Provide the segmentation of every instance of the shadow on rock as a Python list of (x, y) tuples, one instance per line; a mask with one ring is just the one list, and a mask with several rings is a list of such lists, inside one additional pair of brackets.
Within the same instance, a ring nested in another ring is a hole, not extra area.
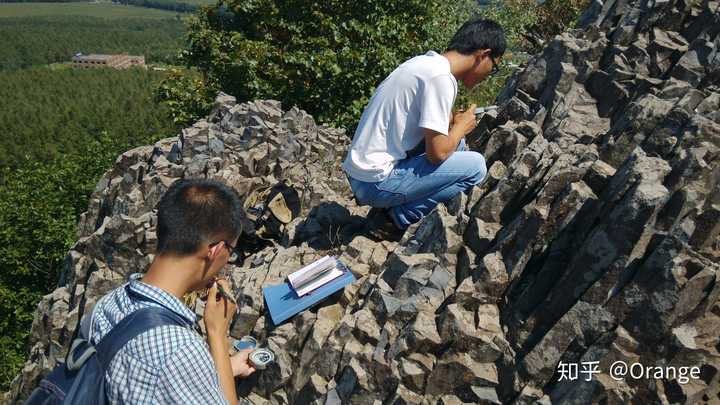
[(300, 245), (304, 243), (316, 250), (331, 250), (346, 245), (356, 237), (364, 233), (366, 218), (351, 214), (348, 208), (334, 201), (322, 203), (312, 209), (306, 218), (295, 226), (288, 226), (287, 239), (290, 245)]

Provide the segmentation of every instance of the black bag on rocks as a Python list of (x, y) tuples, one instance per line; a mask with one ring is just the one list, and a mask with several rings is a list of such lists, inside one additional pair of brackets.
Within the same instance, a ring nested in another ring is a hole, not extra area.
[(244, 207), (248, 217), (252, 222), (254, 226), (255, 235), (264, 239), (279, 239), (282, 235), (285, 225), (289, 223), (300, 215), (301, 209), (299, 194), (292, 185), (288, 185), (285, 181), (281, 181), (270, 187), (266, 187), (257, 189), (250, 194), (245, 201)]

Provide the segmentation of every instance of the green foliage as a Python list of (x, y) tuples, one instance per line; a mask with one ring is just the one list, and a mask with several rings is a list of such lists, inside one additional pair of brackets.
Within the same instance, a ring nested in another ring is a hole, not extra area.
[(537, 4), (537, 0), (494, 0), (482, 9), (482, 15), (499, 23), (505, 31), (507, 36), (509, 50), (514, 51), (525, 50), (527, 44), (524, 35), (528, 27), (537, 21), (537, 15), (533, 11)]
[(572, 27), (581, 12), (587, 5), (590, 0), (547, 0), (541, 4), (534, 0), (497, 0), (482, 8), (481, 14), (498, 22), (504, 29), (508, 38), (508, 51), (504, 56), (500, 74), (487, 80), (472, 90), (461, 89), (458, 99), (460, 104), (491, 105), (513, 72), (508, 63), (520, 65), (527, 61), (529, 54), (539, 52), (542, 44), (561, 32)]
[(541, 5), (537, 6), (537, 18), (534, 24), (528, 26), (528, 31), (545, 41), (566, 30), (574, 27), (578, 17), (581, 13), (589, 4), (590, 0), (547, 0)]
[(75, 53), (124, 53), (145, 55), (147, 62), (160, 62), (171, 63), (175, 62), (185, 29), (182, 21), (171, 19), (159, 20), (145, 19), (109, 19), (93, 17), (71, 16), (59, 16), (55, 17), (38, 17), (6, 18), (0, 19), (0, 59), (0, 69), (14, 69), (57, 62), (69, 62)]
[(536, 0), (495, 0), (483, 9), (483, 14), (498, 21), (506, 30), (512, 49), (534, 53), (540, 51), (542, 43), (573, 26), (581, 12), (587, 7), (589, 0), (546, 0), (540, 3)]
[(3, 164), (0, 168), (0, 328), (3, 332), (0, 341), (0, 391), (6, 390), (11, 379), (18, 373), (27, 350), (27, 338), (35, 307), (40, 298), (55, 287), (67, 251), (76, 239), (76, 223), (80, 213), (86, 210), (89, 196), (101, 174), (109, 168), (117, 155), (125, 150), (169, 136), (175, 131), (165, 110), (152, 100), (152, 91), (161, 78), (160, 74), (137, 69), (124, 71), (108, 70), (68, 70), (32, 69), (25, 71), (0, 72), (0, 81), (10, 85), (0, 87), (0, 132), (6, 135), (0, 138), (0, 149), (4, 153)]
[(147, 133), (168, 132), (173, 128), (165, 116), (167, 110), (153, 101), (154, 89), (163, 77), (162, 73), (136, 68), (126, 70), (102, 69), (79, 70), (75, 69), (53, 70), (45, 68), (34, 68), (25, 70), (0, 72), (0, 130), (0, 166), (20, 167), (24, 161), (46, 161), (80, 151), (103, 130), (132, 144), (138, 144), (145, 139)]
[(202, 6), (203, 5), (208, 5), (217, 3), (217, 0), (182, 0), (184, 3)]
[(185, 127), (191, 125), (199, 117), (206, 114), (210, 110), (212, 106), (213, 97), (217, 94), (218, 88), (216, 84), (204, 81), (196, 71), (186, 70), (170, 69), (166, 77), (158, 87), (156, 95), (156, 100), (162, 103), (167, 107), (175, 125), (181, 127)]
[[(206, 97), (198, 89), (220, 89), (243, 100), (266, 98), (278, 99), (287, 107), (297, 105), (311, 113), (320, 121), (352, 129), (377, 85), (399, 64), (410, 57), (433, 49), (442, 51), (457, 27), (476, 13), (497, 21), (504, 27), (509, 39), (509, 52), (504, 60), (518, 64), (527, 59), (517, 52), (535, 51), (539, 41), (560, 32), (572, 23), (588, 0), (548, 0), (540, 5), (534, 0), (495, 1), (480, 9), (473, 1), (447, 2), (436, 0), (418, 0), (349, 2), (338, 0), (320, 2), (305, 0), (223, 0), (218, 7), (205, 8), (188, 21), (188, 47), (183, 53), (183, 58), (189, 66), (198, 68), (203, 74), (204, 84), (176, 76), (164, 83), (160, 99), (170, 104), (175, 121), (187, 123), (207, 113), (211, 100), (201, 101), (198, 97)], [(506, 67), (499, 76), (481, 84), (471, 91), (463, 89), (458, 100), (459, 104), (477, 103), (481, 105), (491, 104), (512, 71)]]
[(74, 154), (48, 162), (33, 162), (22, 168), (13, 170), (5, 167), (0, 173), (5, 182), (0, 187), (0, 268), (0, 327), (3, 331), (0, 348), (0, 360), (3, 365), (0, 375), (0, 388), (4, 389), (18, 371), (24, 360), (23, 356), (34, 309), (42, 295), (53, 288), (57, 280), (67, 250), (76, 239), (75, 228), (78, 216), (87, 206), (87, 200), (99, 173), (103, 172), (111, 161), (118, 147), (105, 132), (98, 139), (87, 143), (82, 153)]
[(42, 295), (27, 288), (13, 289), (0, 284), (0, 322), (3, 332), (0, 336), (0, 378), (0, 392), (7, 391), (9, 384), (18, 373), (25, 359), (26, 350), (27, 332), (32, 321), (32, 315), (35, 305)]
[[(196, 10), (201, 5), (213, 4), (216, 0), (184, 0), (180, 1), (170, 0), (150, 0), (146, 3), (156, 3), (160, 6), (156, 7), (152, 5), (140, 5), (146, 7), (163, 9), (174, 10), (178, 10), (175, 8), (163, 6), (168, 3), (173, 3), (181, 5), (194, 6)], [(73, 3), (71, 2), (80, 3), (87, 3), (87, 0), (2, 0), (0, 3)], [(112, 0), (113, 3), (117, 3), (125, 5), (139, 5), (135, 3), (143, 0)], [(96, 4), (95, 2), (90, 4)]]
[(0, 3), (64, 3), (79, 2), (83, 2), (86, 0), (2, 0)]
[[(183, 53), (185, 61), (203, 72), (206, 83), (217, 83), (222, 90), (243, 100), (262, 98), (278, 99), (287, 107), (297, 105), (311, 113), (320, 121), (350, 127), (357, 121), (375, 86), (403, 60), (431, 49), (443, 50), (454, 31), (478, 9), (473, 0), (450, 2), (438, 0), (401, 0), (389, 2), (381, 0), (354, 2), (332, 0), (320, 2), (305, 0), (225, 0), (220, 7), (204, 8), (189, 20), (188, 48)], [(176, 93), (194, 91), (190, 88)]]

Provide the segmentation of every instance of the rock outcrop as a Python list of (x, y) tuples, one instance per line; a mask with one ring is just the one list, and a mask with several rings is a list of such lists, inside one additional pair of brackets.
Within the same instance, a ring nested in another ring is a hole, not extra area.
[[(511, 78), (498, 99), (500, 108), (485, 115), (468, 143), (487, 158), (488, 176), (479, 186), (441, 206), (408, 230), (400, 243), (376, 242), (359, 234), (368, 208), (356, 206), (339, 165), (349, 140), (341, 131), (315, 124), (312, 117), (294, 108), (284, 113), (278, 103), (267, 100), (238, 105), (232, 97), (221, 94), (211, 115), (173, 138), (127, 152), (101, 180), (80, 223), (79, 240), (71, 250), (58, 289), (41, 301), (33, 324), (30, 359), (5, 398), (11, 402), (26, 395), (42, 375), (63, 358), (82, 314), (103, 294), (150, 263), (155, 242), (155, 205), (169, 184), (181, 177), (199, 176), (224, 180), (243, 194), (286, 178), (300, 191), (302, 215), (289, 224), (278, 242), (257, 247), (244, 262), (232, 267), (232, 280), (242, 307), (230, 330), (235, 337), (251, 334), (279, 355), (275, 366), (238, 383), (239, 394), (249, 403), (297, 404), (626, 403), (717, 403), (720, 399), (720, 67), (720, 15), (717, 1), (595, 0), (581, 17), (578, 29), (556, 37)], [(277, 283), (290, 272), (327, 253), (338, 254), (352, 269), (358, 280), (320, 305), (274, 327), (265, 314), (260, 287)], [(654, 368), (651, 375), (637, 378), (610, 373), (617, 361)], [(565, 365), (579, 367), (577, 379), (565, 373)], [(696, 377), (680, 367), (698, 367)]]

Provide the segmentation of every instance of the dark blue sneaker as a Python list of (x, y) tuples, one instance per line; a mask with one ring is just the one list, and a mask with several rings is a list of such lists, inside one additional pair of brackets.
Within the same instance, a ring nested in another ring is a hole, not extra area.
[(397, 227), (391, 216), (389, 209), (372, 207), (366, 218), (367, 220), (365, 224), (365, 234), (371, 239), (378, 241), (386, 240), (395, 242), (401, 240), (404, 234), (405, 230)]

